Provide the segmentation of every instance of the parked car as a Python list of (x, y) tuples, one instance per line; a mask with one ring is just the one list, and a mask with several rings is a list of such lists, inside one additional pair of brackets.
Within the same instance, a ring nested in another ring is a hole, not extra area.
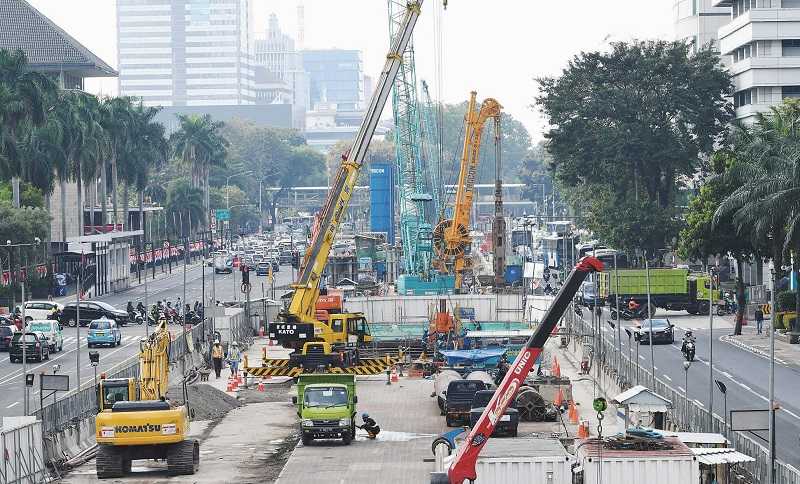
[[(24, 332), (25, 358), (29, 361), (36, 361), (40, 362), (45, 360), (49, 360), (49, 346), (43, 336), (32, 332)], [(17, 362), (22, 362), (23, 356), (23, 332), (19, 331), (14, 333), (12, 340), (11, 347), (9, 351), (9, 358), (12, 363)]]
[(59, 352), (63, 350), (63, 336), (61, 324), (55, 320), (41, 319), (43, 320), (33, 320), (27, 323), (27, 331), (33, 332), (42, 335), (47, 340), (50, 352)]
[(127, 325), (129, 321), (129, 316), (126, 311), (117, 309), (106, 303), (98, 301), (82, 301), (80, 304), (80, 321), (76, 323), (77, 319), (77, 302), (72, 302), (64, 306), (60, 322), (65, 326), (74, 327), (78, 324), (85, 326), (94, 320), (103, 318), (115, 320), (119, 326), (123, 326)]
[[(519, 417), (519, 413), (517, 409), (510, 405), (505, 412), (497, 422), (492, 435), (504, 435), (512, 437), (516, 437), (518, 432)], [(481, 390), (477, 392), (473, 398), (470, 413), (470, 426), (475, 427), (486, 406), (490, 401), (494, 394), (494, 390)]]
[[(640, 336), (639, 340), (640, 344), (651, 344), (651, 338), (653, 344), (661, 343), (670, 344), (674, 343), (675, 339), (674, 334), (674, 325), (667, 319), (654, 319), (650, 320), (642, 320), (640, 327)], [(651, 320), (652, 322), (652, 339), (650, 336)]]
[(44, 320), (49, 318), (52, 313), (53, 308), (57, 308), (59, 312), (65, 307), (61, 304), (50, 301), (28, 301), (24, 303), (25, 321), (38, 320)]
[(89, 348), (100, 345), (117, 346), (121, 345), (121, 331), (115, 321), (110, 319), (98, 319), (90, 322), (87, 338), (87, 344)]
[(10, 325), (0, 325), (0, 351), (9, 351), (10, 349), (11, 343), (15, 329), (15, 327)]

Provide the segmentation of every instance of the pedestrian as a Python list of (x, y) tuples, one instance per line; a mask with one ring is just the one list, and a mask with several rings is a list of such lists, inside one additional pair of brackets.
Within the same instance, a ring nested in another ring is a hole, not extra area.
[(381, 429), (374, 419), (371, 418), (367, 412), (362, 414), (363, 425), (357, 427), (363, 430), (367, 431), (369, 439), (375, 439), (378, 434), (379, 434)]
[(763, 323), (764, 319), (764, 315), (762, 310), (761, 307), (757, 307), (755, 311), (755, 318), (757, 326), (757, 334), (762, 334)]
[(228, 353), (228, 361), (230, 368), (231, 376), (234, 377), (238, 376), (238, 368), (241, 358), (239, 347), (237, 342), (233, 341), (230, 345)]
[(223, 349), (221, 345), (219, 340), (215, 340), (211, 350), (211, 355), (216, 378), (219, 379), (222, 367), (223, 353)]

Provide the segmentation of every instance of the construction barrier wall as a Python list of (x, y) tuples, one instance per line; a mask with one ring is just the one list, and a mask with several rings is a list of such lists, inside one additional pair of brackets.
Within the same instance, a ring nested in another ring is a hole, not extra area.
[(7, 484), (37, 484), (46, 480), (47, 474), (44, 457), (42, 426), (40, 421), (36, 421), (33, 417), (4, 417), (2, 430), (0, 430), (0, 477), (0, 483)]

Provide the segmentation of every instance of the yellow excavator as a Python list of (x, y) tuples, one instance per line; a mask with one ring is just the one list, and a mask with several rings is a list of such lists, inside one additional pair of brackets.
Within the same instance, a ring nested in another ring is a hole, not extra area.
[[(166, 397), (169, 384), (169, 348), (171, 337), (167, 329), (166, 321), (162, 320), (152, 334), (140, 341), (139, 364), (139, 378), (101, 379), (97, 386), (98, 413), (96, 417), (96, 440), (98, 445), (96, 468), (98, 479), (121, 477), (131, 471), (131, 461), (139, 459), (166, 459), (169, 475), (193, 475), (199, 467), (199, 444), (197, 440), (187, 439), (190, 411), (187, 405), (173, 405)], [(186, 388), (184, 384), (184, 402), (188, 402)]]
[(269, 338), (294, 351), (288, 359), (265, 360), (260, 367), (245, 367), (246, 373), (253, 376), (297, 376), (302, 373), (326, 371), (333, 373), (372, 374), (381, 372), (398, 360), (392, 357), (378, 358), (361, 358), (358, 348), (372, 341), (365, 317), (360, 313), (333, 312), (322, 318), (317, 315), (317, 303), (320, 296), (320, 281), (341, 222), (345, 217), (367, 150), (384, 107), (421, 11), (422, 0), (414, 0), (407, 3), (403, 20), (393, 37), (385, 64), (362, 123), (350, 149), (342, 157), (342, 161), (334, 182), (331, 187), (299, 272), (297, 281), (292, 286), (294, 291), (289, 305), (279, 316), (279, 321), (268, 325)]
[(478, 111), (476, 104), (477, 92), (470, 92), (470, 98), (465, 116), (465, 133), (456, 196), (453, 205), (452, 218), (443, 220), (435, 227), (433, 234), (433, 245), (436, 256), (433, 263), (438, 272), (455, 274), (455, 289), (461, 289), (465, 273), (472, 268), (467, 254), (472, 241), (470, 235), (471, 215), (476, 177), (484, 125), (491, 117), (495, 124), (495, 137), (499, 136), (502, 105), (493, 98), (486, 98)]

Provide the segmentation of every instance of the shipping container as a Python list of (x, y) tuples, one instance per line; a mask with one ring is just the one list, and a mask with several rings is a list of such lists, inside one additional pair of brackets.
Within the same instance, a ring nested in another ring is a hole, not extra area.
[(512, 439), (492, 439), (484, 446), (476, 463), (477, 482), (481, 484), (527, 484), (531, 483), (562, 484), (572, 484), (572, 467), (574, 460), (566, 451), (562, 444), (555, 439), (514, 438)]
[(578, 463), (575, 484), (591, 484), (598, 482), (621, 484), (689, 484), (700, 482), (699, 463), (694, 453), (678, 439), (673, 437), (664, 437), (663, 442), (672, 448), (659, 450), (621, 450), (609, 448), (605, 445), (601, 445), (595, 440), (586, 440), (576, 441), (576, 458)]

